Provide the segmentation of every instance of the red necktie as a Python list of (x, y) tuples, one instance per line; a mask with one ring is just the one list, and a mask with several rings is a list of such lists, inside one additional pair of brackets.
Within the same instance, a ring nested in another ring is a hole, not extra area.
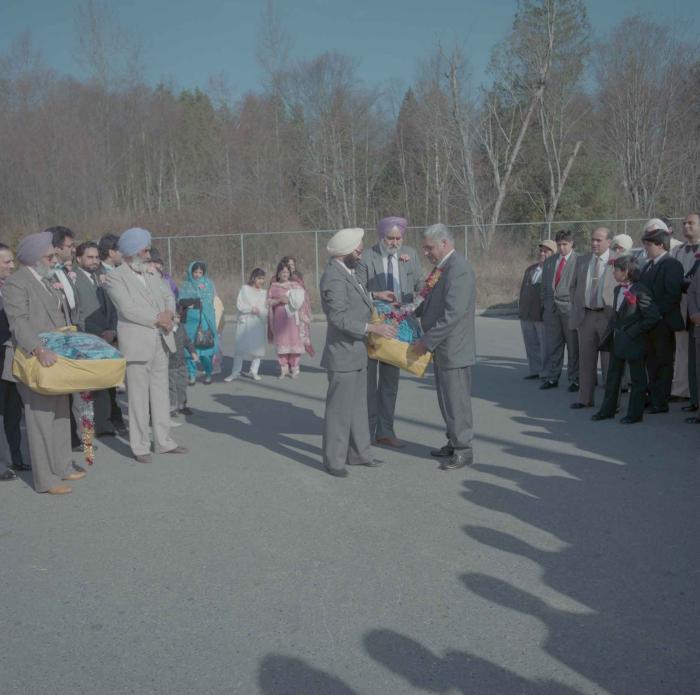
[(554, 287), (556, 288), (560, 282), (563, 271), (566, 264), (566, 258), (562, 257), (557, 267), (554, 282)]

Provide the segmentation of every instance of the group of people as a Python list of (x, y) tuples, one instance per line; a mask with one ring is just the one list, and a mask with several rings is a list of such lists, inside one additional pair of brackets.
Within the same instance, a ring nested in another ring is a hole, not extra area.
[[(577, 397), (570, 407), (576, 410), (595, 407), (595, 387), (599, 382), (605, 387), (601, 406), (590, 417), (595, 421), (614, 418), (619, 409), (620, 393), (629, 391), (627, 411), (620, 421), (625, 425), (641, 422), (645, 414), (669, 413), (671, 401), (684, 401), (683, 411), (696, 414), (685, 418), (688, 424), (700, 424), (697, 374), (700, 353), (700, 215), (691, 212), (683, 221), (684, 242), (674, 239), (672, 229), (663, 218), (651, 218), (642, 229), (642, 248), (634, 249), (632, 238), (625, 234), (615, 236), (605, 227), (596, 228), (590, 236), (590, 252), (578, 254), (574, 249), (573, 232), (564, 229), (538, 245), (538, 260), (525, 270), (520, 289), (519, 313), (529, 372), (525, 379), (541, 380), (540, 388), (546, 390), (558, 387), (566, 350), (568, 390)], [(600, 361), (602, 381), (597, 381)]]

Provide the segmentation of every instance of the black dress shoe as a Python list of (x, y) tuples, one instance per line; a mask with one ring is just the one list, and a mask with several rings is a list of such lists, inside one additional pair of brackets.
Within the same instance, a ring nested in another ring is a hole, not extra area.
[(546, 380), (540, 387), (541, 390), (545, 390), (555, 388), (558, 386), (558, 381)]
[(451, 456), (439, 466), (441, 470), (452, 470), (461, 468), (473, 464), (473, 451), (463, 451), (455, 450), (452, 456)]
[(16, 480), (18, 477), (13, 471), (8, 468), (4, 472), (0, 473), (0, 481), (7, 481)]
[(642, 421), (642, 417), (634, 417), (626, 416), (620, 419), (620, 424), (632, 424), (637, 423)]
[(430, 452), (431, 456), (438, 457), (448, 457), (452, 456), (454, 452), (454, 448), (449, 444), (444, 446), (439, 449), (431, 450)]
[(116, 432), (114, 431), (104, 431), (102, 432), (96, 433), (96, 437), (100, 438), (107, 437), (112, 437), (116, 436)]
[(669, 407), (667, 406), (652, 406), (648, 409), (649, 414), (655, 414), (668, 413), (669, 411)]
[(577, 392), (579, 391), (580, 387), (579, 383), (577, 382), (572, 382), (568, 387), (568, 392), (572, 393)]
[(539, 378), (539, 374), (533, 374), (523, 377), (524, 380), (532, 380), (537, 379)]
[(598, 421), (607, 419), (611, 419), (615, 416), (613, 415), (608, 415), (600, 413), (595, 413), (595, 414), (591, 416), (591, 420), (594, 421)]
[(335, 477), (344, 478), (348, 477), (348, 471), (345, 469), (338, 469), (326, 468), (326, 470), (330, 475)]
[(696, 404), (691, 403), (691, 404), (681, 407), (681, 411), (688, 412), (694, 412), (698, 411), (698, 405)]
[(700, 417), (690, 417), (685, 419), (685, 423), (690, 424), (700, 424)]
[(18, 471), (31, 471), (32, 469), (31, 465), (27, 463), (22, 460), (11, 463), (11, 468)]
[(370, 467), (377, 467), (382, 464), (382, 460), (376, 459), (372, 459), (367, 461), (355, 462), (350, 462), (348, 461), (346, 465), (350, 465)]
[(189, 407), (185, 406), (186, 407), (180, 408), (178, 412), (184, 415), (191, 415), (194, 413), (193, 412)]
[(575, 410), (580, 409), (582, 409), (592, 407), (592, 405), (590, 405), (578, 402), (577, 402), (570, 404), (570, 408)]

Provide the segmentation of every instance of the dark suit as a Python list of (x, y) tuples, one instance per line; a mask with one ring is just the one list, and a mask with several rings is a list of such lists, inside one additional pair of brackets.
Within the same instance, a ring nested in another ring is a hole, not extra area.
[(543, 373), (546, 355), (543, 316), (542, 294), (541, 290), (542, 274), (533, 284), (533, 277), (536, 270), (540, 267), (538, 263), (534, 263), (526, 268), (521, 285), (518, 304), (519, 316), (528, 365), (528, 375), (539, 375)]
[[(411, 303), (422, 284), (420, 264), (415, 250), (409, 247), (401, 247), (395, 251), (393, 259), (399, 278), (399, 287), (395, 287), (393, 275), (390, 281), (385, 270), (381, 244), (379, 243), (364, 250), (356, 271), (358, 279), (370, 293), (390, 290), (395, 291), (398, 300), (403, 304)], [(400, 372), (400, 368), (368, 358), (367, 376), (368, 382), (367, 390), (370, 439), (389, 437), (394, 438), (394, 418)], [(398, 255), (408, 255), (409, 261), (399, 261)]]
[(440, 278), (416, 311), (423, 331), (422, 342), (433, 354), (438, 403), (445, 423), (450, 444), (456, 450), (471, 450), (474, 433), (471, 402), (471, 366), (476, 362), (475, 331), (475, 276), (471, 263), (454, 250), (444, 261)]
[[(647, 334), (661, 321), (661, 316), (646, 287), (638, 283), (632, 285), (627, 291), (637, 299), (633, 303), (624, 298), (619, 308), (615, 309), (606, 332), (601, 343), (601, 349), (608, 349), (610, 354), (604, 399), (599, 412), (606, 416), (614, 416), (618, 401), (620, 387), (626, 363), (630, 366), (630, 390), (627, 417), (639, 420), (643, 414), (647, 379), (644, 360), (648, 349)], [(615, 288), (613, 306), (617, 308), (619, 295), (623, 288), (619, 286)]]
[[(21, 449), (21, 432), (20, 427), (23, 405), (16, 386), (16, 382), (0, 378), (0, 412), (3, 416), (3, 426), (11, 457), (12, 464), (23, 464)], [(0, 297), (0, 375), (4, 374), (6, 369), (9, 377), (11, 370), (12, 350), (8, 348), (11, 338), (11, 333), (1, 294)], [(9, 353), (8, 365), (5, 365), (6, 352)]]
[(684, 271), (682, 264), (667, 253), (657, 261), (646, 265), (641, 272), (640, 282), (647, 287), (661, 315), (661, 319), (647, 335), (648, 351), (646, 364), (652, 407), (666, 408), (671, 394), (674, 364), (675, 346), (675, 331), (682, 331), (685, 325), (680, 309)]

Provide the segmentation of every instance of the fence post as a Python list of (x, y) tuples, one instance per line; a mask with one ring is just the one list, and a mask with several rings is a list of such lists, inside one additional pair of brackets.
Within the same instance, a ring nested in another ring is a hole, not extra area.
[(627, 234), (627, 219), (625, 219), (624, 222), (624, 233)]
[(240, 281), (242, 285), (246, 276), (245, 273), (245, 261), (244, 238), (244, 234), (240, 233), (240, 241), (241, 263), (241, 268)]
[(319, 261), (318, 240), (318, 230), (314, 230), (315, 252), (315, 285), (317, 289), (319, 286)]
[(468, 227), (466, 224), (464, 227), (464, 240), (465, 258), (468, 258)]
[(167, 238), (167, 243), (168, 265), (168, 271), (171, 276), (172, 274), (172, 257), (171, 242), (171, 238), (169, 235)]
[(550, 239), (552, 238), (551, 229), (551, 221), (552, 220), (548, 221), (547, 234), (547, 238)]

